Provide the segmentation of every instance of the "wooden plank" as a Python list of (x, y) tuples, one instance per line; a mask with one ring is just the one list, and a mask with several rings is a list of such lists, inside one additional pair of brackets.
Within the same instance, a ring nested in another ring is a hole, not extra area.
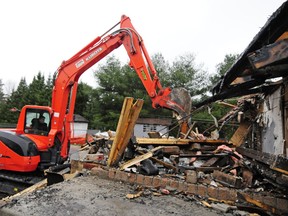
[[(167, 163), (157, 158), (153, 157), (150, 158), (150, 159), (159, 164), (164, 166), (165, 167), (169, 169), (173, 169), (175, 172), (177, 169), (177, 168), (171, 164), (169, 163)], [(141, 154), (144, 155), (145, 153), (141, 151), (137, 151)]]
[(170, 139), (162, 138), (141, 138), (137, 137), (136, 140), (137, 144), (142, 145), (187, 145), (191, 143), (195, 143), (212, 144), (228, 144), (228, 142), (224, 140), (198, 140), (186, 139), (168, 138)]
[(193, 122), (193, 124), (192, 124), (183, 138), (186, 139), (187, 139), (192, 130), (196, 123), (197, 122)]
[(275, 159), (275, 156), (271, 154), (263, 152), (258, 151), (251, 149), (239, 147), (238, 148), (237, 146), (236, 151), (242, 155), (253, 159), (262, 163), (265, 163), (266, 165), (270, 165), (274, 163)]
[(116, 131), (116, 135), (113, 141), (113, 142), (108, 159), (108, 166), (113, 165), (111, 164), (115, 162), (116, 155), (118, 152), (119, 147), (117, 145), (122, 137), (124, 135), (122, 135), (125, 131), (124, 132), (125, 123), (127, 124), (128, 121), (127, 121), (129, 114), (129, 110), (130, 110), (133, 103), (133, 98), (126, 97), (124, 100), (122, 107), (121, 113), (119, 119)]
[(202, 164), (201, 167), (210, 167), (214, 165), (219, 159), (219, 157), (213, 157), (211, 158)]
[(231, 138), (230, 141), (234, 146), (238, 147), (242, 144), (243, 144), (249, 132), (251, 127), (251, 123), (246, 121), (245, 122), (241, 122), (240, 125), (236, 131)]
[(24, 194), (30, 193), (38, 189), (45, 187), (47, 184), (47, 179), (45, 179), (33, 185), (18, 193), (8, 197), (3, 198), (2, 201), (6, 202), (6, 203), (14, 199), (15, 198)]
[(264, 46), (257, 50), (248, 54), (248, 59), (250, 63), (254, 68), (255, 69), (264, 68), (262, 67), (268, 66), (274, 63), (278, 63), (280, 61), (287, 59), (288, 55), (288, 41), (286, 40), (281, 40), (274, 43)]
[(132, 135), (134, 128), (135, 125), (138, 118), (143, 105), (144, 104), (144, 100), (140, 100), (138, 99), (133, 105), (130, 110), (127, 124), (125, 129), (123, 130), (126, 130), (122, 137), (121, 142), (119, 147), (119, 151), (115, 160), (115, 163), (117, 163), (120, 159), (126, 148)]
[(266, 211), (274, 213), (276, 212), (276, 209), (274, 207), (267, 205), (262, 202), (261, 202), (258, 200), (254, 199), (247, 194), (243, 193), (237, 192), (237, 197), (241, 200), (243, 200), (247, 202), (255, 205), (265, 210)]
[(128, 144), (129, 140), (131, 137), (135, 124), (143, 105), (144, 101), (139, 99), (133, 104), (133, 98), (125, 98), (122, 109), (120, 117), (118, 123), (116, 131), (116, 135), (113, 141), (113, 142), (109, 156), (108, 161), (108, 166), (112, 166), (116, 164), (120, 159), (124, 151)]
[(278, 155), (276, 156), (274, 161), (270, 167), (270, 168), (274, 170), (282, 173), (286, 175), (288, 175), (288, 161), (287, 157), (283, 157), (282, 155)]
[(120, 170), (123, 170), (127, 168), (140, 162), (144, 160), (152, 157), (153, 156), (153, 152), (154, 152), (162, 148), (162, 146), (158, 146), (160, 147), (157, 147), (151, 150), (145, 154), (142, 155), (134, 158), (134, 159), (128, 161), (120, 166)]

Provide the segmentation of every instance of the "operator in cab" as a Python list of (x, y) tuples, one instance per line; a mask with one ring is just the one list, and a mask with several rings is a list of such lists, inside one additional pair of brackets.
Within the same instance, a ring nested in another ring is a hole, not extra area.
[(39, 118), (38, 129), (44, 131), (48, 131), (48, 128), (46, 123), (45, 122), (45, 118), (42, 114)]

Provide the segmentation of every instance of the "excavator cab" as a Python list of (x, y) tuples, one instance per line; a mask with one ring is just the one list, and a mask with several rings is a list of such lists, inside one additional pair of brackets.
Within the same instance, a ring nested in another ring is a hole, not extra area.
[(26, 108), (25, 123), (25, 127), (24, 132), (27, 134), (35, 134), (43, 136), (48, 136), (50, 123), (50, 116), (49, 112), (44, 110), (38, 109), (28, 108), (27, 110)]

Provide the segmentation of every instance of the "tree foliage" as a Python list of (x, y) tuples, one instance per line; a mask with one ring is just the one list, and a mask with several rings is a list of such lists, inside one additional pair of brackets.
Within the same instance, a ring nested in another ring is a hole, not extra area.
[(219, 63), (216, 67), (216, 71), (217, 71), (215, 75), (211, 77), (211, 81), (212, 85), (215, 85), (220, 79), (231, 67), (236, 61), (238, 59), (239, 55), (240, 54), (226, 54), (224, 58), (223, 62)]
[[(128, 66), (130, 65), (121, 65), (120, 61), (113, 56), (107, 58), (105, 64), (99, 66), (95, 73), (99, 86), (95, 91), (95, 97), (98, 103), (98, 110), (94, 115), (93, 120), (93, 124), (101, 129), (111, 129), (115, 130), (121, 110), (123, 102), (125, 97), (132, 97), (136, 99), (139, 98), (144, 100), (144, 104), (139, 117), (172, 117), (172, 111), (161, 109), (154, 110), (151, 105), (151, 101), (141, 81), (135, 71)], [(181, 56), (173, 62), (171, 67), (160, 53), (158, 53), (152, 56), (152, 61), (159, 77), (161, 83), (163, 87), (170, 87), (174, 88), (183, 87), (190, 91), (191, 95), (200, 94), (206, 90), (207, 86), (207, 81), (206, 76), (203, 70), (195, 65), (195, 57), (191, 54)]]
[[(135, 71), (127, 64), (122, 65), (120, 61), (112, 55), (111, 57), (107, 57), (103, 64), (99, 64), (95, 72), (95, 77), (99, 86), (94, 89), (88, 85), (80, 82), (78, 86), (75, 109), (75, 113), (82, 115), (90, 121), (89, 126), (95, 128), (103, 130), (116, 129), (123, 102), (125, 97), (131, 97), (144, 100), (144, 104), (139, 117), (171, 117), (173, 113), (169, 110), (161, 109), (153, 109), (151, 105), (151, 101), (141, 81)], [(207, 91), (210, 79), (206, 72), (200, 66), (195, 64), (195, 56), (192, 54), (187, 54), (180, 56), (173, 61), (171, 65), (165, 59), (161, 53), (157, 53), (152, 56), (152, 61), (159, 77), (161, 83), (163, 87), (169, 87), (174, 88), (183, 87), (189, 90), (191, 96), (202, 94)], [(18, 86), (6, 100), (4, 111), (7, 115), (1, 114), (0, 122), (17, 122), (18, 116), (8, 111), (13, 107), (20, 109), (25, 105), (28, 104), (42, 105), (47, 106), (51, 105), (51, 99), (54, 77), (48, 76), (47, 80), (42, 73), (39, 71), (28, 86), (24, 77), (22, 78)]]
[(129, 65), (121, 65), (120, 61), (113, 56), (112, 57), (108, 57), (105, 64), (99, 66), (95, 72), (95, 76), (99, 85), (99, 87), (95, 89), (94, 94), (94, 107), (98, 107), (93, 114), (93, 122), (92, 124), (103, 130), (111, 129), (114, 130), (116, 129), (123, 102), (125, 97), (132, 97), (136, 99), (143, 99), (144, 101), (143, 110), (142, 108), (141, 116), (144, 117), (157, 114), (159, 115), (165, 111), (159, 113), (152, 109), (151, 105), (151, 101), (141, 81), (133, 69), (130, 68)]
[(5, 98), (4, 95), (5, 97), (4, 93), (3, 88), (4, 85), (1, 79), (0, 80), (0, 103), (3, 103)]
[(88, 119), (90, 119), (90, 112), (89, 112), (91, 104), (92, 98), (93, 88), (87, 84), (82, 82), (81, 81), (78, 85), (76, 100), (76, 102), (74, 112), (75, 113), (79, 114)]
[(209, 85), (209, 77), (207, 80), (208, 74), (201, 67), (196, 65), (195, 62), (195, 57), (194, 55), (189, 53), (178, 57), (172, 64), (173, 65), (169, 68), (170, 72), (168, 76), (169, 78), (169, 85), (173, 88), (183, 87), (189, 91), (192, 97), (193, 96), (200, 95), (206, 92)]

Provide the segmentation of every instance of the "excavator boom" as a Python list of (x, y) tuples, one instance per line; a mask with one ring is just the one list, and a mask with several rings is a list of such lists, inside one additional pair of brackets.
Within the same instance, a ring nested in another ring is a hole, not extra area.
[[(191, 99), (189, 93), (184, 88), (177, 89), (163, 88), (141, 37), (133, 26), (129, 17), (122, 15), (120, 23), (120, 28), (112, 32), (112, 30), (116, 25), (106, 33), (96, 38), (86, 46), (69, 59), (62, 62), (56, 72), (55, 80), (52, 95), (52, 102), (50, 107), (26, 105), (21, 110), (16, 130), (12, 132), (2, 132), (0, 135), (0, 153), (6, 157), (0, 157), (0, 165), (3, 164), (3, 169), (26, 172), (35, 170), (37, 166), (44, 168), (61, 163), (67, 159), (69, 151), (71, 132), (71, 123), (73, 119), (79, 77), (87, 70), (114, 50), (123, 45), (126, 50), (130, 60), (130, 66), (135, 70), (152, 102), (153, 108), (165, 108), (175, 111), (180, 119), (190, 115)], [(48, 130), (39, 133), (29, 124), (41, 116), (46, 117), (48, 125)], [(22, 142), (15, 142), (19, 140)]]
[[(68, 131), (69, 125), (73, 118), (78, 80), (82, 73), (120, 46), (123, 45), (126, 50), (130, 60), (130, 65), (136, 72), (152, 101), (152, 106), (155, 108), (166, 108), (174, 111), (180, 116), (177, 118), (182, 118), (190, 114), (191, 100), (189, 93), (184, 88), (177, 89), (163, 88), (161, 84), (156, 71), (147, 51), (143, 40), (131, 23), (130, 18), (124, 15), (122, 15), (120, 23), (120, 29), (108, 34), (107, 33), (95, 39), (68, 60), (63, 62), (58, 69), (57, 72), (58, 73), (55, 84), (52, 97), (52, 108), (54, 111), (54, 117), (52, 127), (56, 131), (61, 131), (63, 124), (68, 123), (65, 127)], [(62, 148), (62, 156), (65, 156), (66, 150)], [(69, 136), (62, 135), (67, 140), (63, 142), (68, 142)], [(62, 104), (58, 102), (62, 100)], [(68, 109), (65, 108), (69, 105)]]

